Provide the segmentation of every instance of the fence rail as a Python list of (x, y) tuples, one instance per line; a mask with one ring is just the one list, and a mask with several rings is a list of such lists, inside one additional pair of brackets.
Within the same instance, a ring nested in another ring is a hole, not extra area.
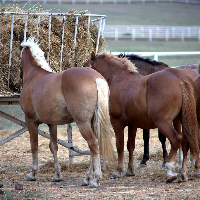
[(170, 39), (180, 39), (183, 41), (186, 39), (191, 38), (189, 39), (195, 38), (199, 40), (200, 42), (200, 26), (157, 26), (143, 25), (145, 26), (137, 25), (105, 25), (104, 32), (104, 37), (107, 38), (114, 38), (116, 42), (120, 38), (124, 38), (122, 39), (128, 38), (133, 40), (138, 39), (149, 39), (147, 40), (151, 41), (154, 39), (164, 39), (167, 41)]
[(66, 3), (71, 4), (92, 4), (96, 3), (101, 4), (109, 4), (107, 3), (113, 4), (128, 3), (126, 4), (140, 3), (153, 2), (157, 3), (160, 2), (165, 2), (174, 3), (172, 2), (185, 3), (187, 4), (192, 3), (200, 3), (200, 0), (17, 0), (1, 0), (2, 3), (11, 3), (22, 2), (22, 3), (26, 2), (31, 3), (35, 3), (39, 2), (45, 4), (51, 4), (53, 3), (58, 4), (62, 4)]

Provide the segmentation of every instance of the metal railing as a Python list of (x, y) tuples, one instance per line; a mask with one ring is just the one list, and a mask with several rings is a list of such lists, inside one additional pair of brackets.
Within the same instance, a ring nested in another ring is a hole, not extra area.
[(195, 38), (199, 40), (200, 42), (200, 26), (165, 26), (145, 25), (106, 25), (104, 31), (104, 37), (107, 38), (114, 38), (116, 42), (119, 38), (124, 39), (128, 38), (133, 40), (140, 39), (149, 39), (147, 40), (151, 41), (154, 39), (164, 39), (167, 41), (170, 39), (180, 39), (183, 41), (186, 39), (191, 38), (189, 39)]
[(17, 0), (1, 0), (2, 3), (15, 3), (20, 2), (27, 3), (25, 2), (31, 3), (35, 3), (39, 2), (44, 4), (48, 4), (48, 3), (52, 4), (53, 3), (58, 4), (62, 4), (66, 3), (71, 4), (92, 4), (96, 3), (101, 4), (109, 4), (107, 3), (113, 4), (128, 3), (126, 4), (140, 3), (153, 2), (157, 3), (160, 2), (165, 2), (174, 3), (172, 2), (185, 3), (187, 4), (192, 3), (200, 3), (200, 1), (198, 0)]

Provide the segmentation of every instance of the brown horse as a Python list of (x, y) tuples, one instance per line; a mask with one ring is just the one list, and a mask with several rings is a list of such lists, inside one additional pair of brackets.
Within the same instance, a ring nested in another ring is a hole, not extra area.
[[(91, 59), (85, 63), (85, 67), (91, 67), (101, 73), (107, 81), (110, 89), (110, 114), (111, 122), (115, 132), (116, 138), (116, 144), (118, 155), (118, 166), (116, 171), (111, 176), (111, 178), (121, 177), (124, 173), (124, 128), (128, 125), (128, 139), (127, 146), (129, 153), (129, 159), (128, 168), (126, 174), (130, 176), (134, 174), (133, 152), (135, 147), (135, 138), (137, 128), (148, 129), (157, 128), (170, 140), (171, 148), (166, 164), (167, 172), (167, 182), (171, 182), (177, 178), (177, 175), (174, 171), (174, 162), (178, 148), (182, 145), (184, 157), (184, 163), (181, 172), (180, 181), (187, 181), (187, 166), (185, 166), (187, 153), (187, 143), (189, 142), (190, 146), (193, 150), (196, 160), (195, 166), (196, 170), (194, 174), (195, 177), (200, 177), (199, 147), (198, 140), (198, 127), (196, 115), (196, 108), (195, 89), (193, 81), (179, 69), (169, 69), (154, 73), (147, 76), (143, 76), (139, 74), (132, 63), (125, 58), (121, 59), (111, 54), (103, 53), (95, 55), (93, 52), (91, 55)], [(172, 125), (172, 123), (175, 118), (181, 118), (183, 130), (183, 135), (175, 130)]]
[(49, 146), (54, 158), (54, 162), (55, 174), (52, 181), (62, 181), (62, 176), (60, 172), (60, 167), (57, 156), (58, 145), (57, 144), (57, 125), (67, 124), (75, 121), (76, 122), (83, 137), (87, 142), (91, 153), (90, 166), (83, 181), (82, 185), (92, 187), (97, 187), (102, 176), (99, 154), (99, 149), (104, 160), (113, 160), (114, 153), (111, 143), (109, 131), (110, 129), (110, 125), (108, 104), (109, 94), (109, 88), (104, 78), (95, 70), (87, 68), (73, 68), (57, 73), (53, 73), (44, 58), (44, 54), (31, 37), (28, 41), (21, 44), (22, 48), (21, 55), (21, 65), (20, 69), (23, 74), (23, 88), (20, 97), (20, 105), (25, 114), (25, 121), (30, 134), (30, 141), (33, 161), (32, 170), (27, 176), (25, 180), (30, 181), (36, 180), (36, 176), (38, 169), (38, 125), (41, 123), (45, 123), (49, 126), (50, 136), (50, 141)]
[[(166, 63), (155, 61), (157, 60), (152, 60), (148, 58), (144, 58), (138, 55), (134, 54), (120, 54), (117, 56), (122, 58), (125, 57), (129, 60), (137, 67), (137, 71), (142, 75), (147, 75), (170, 68)], [(147, 166), (147, 160), (149, 160), (149, 140), (150, 136), (149, 134), (150, 130), (148, 129), (143, 129), (144, 150), (143, 158), (141, 162), (140, 161), (140, 166)], [(180, 69), (194, 81), (199, 75), (197, 71), (197, 65), (195, 64), (187, 64), (177, 68)], [(164, 167), (168, 156), (166, 146), (166, 138), (159, 130), (158, 132), (158, 136), (163, 148), (163, 157), (164, 161), (163, 162), (162, 167)], [(181, 124), (179, 120), (178, 119), (173, 122), (173, 124), (177, 131), (181, 132)], [(180, 170), (182, 166), (182, 152), (180, 148), (179, 155), (179, 166), (178, 170)], [(191, 156), (191, 166), (194, 166), (193, 156), (192, 158)]]

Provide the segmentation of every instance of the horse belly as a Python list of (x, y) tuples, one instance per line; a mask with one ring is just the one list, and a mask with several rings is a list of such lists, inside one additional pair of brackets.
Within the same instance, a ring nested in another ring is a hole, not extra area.
[[(40, 123), (53, 124), (61, 125), (71, 123), (73, 122), (73, 118), (67, 108), (66, 103), (63, 97), (59, 98), (53, 99), (49, 101), (42, 101), (36, 105), (35, 106), (37, 114), (39, 118)], [(40, 106), (37, 106), (38, 105)]]

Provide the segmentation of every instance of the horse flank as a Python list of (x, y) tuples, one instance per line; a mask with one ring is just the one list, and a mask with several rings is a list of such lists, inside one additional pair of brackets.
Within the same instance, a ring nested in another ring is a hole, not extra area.
[(49, 72), (54, 72), (50, 67), (48, 63), (46, 61), (44, 56), (44, 52), (40, 49), (38, 44), (34, 42), (34, 38), (32, 37), (30, 37), (27, 41), (23, 41), (21, 44), (22, 48), (23, 46), (22, 52), (24, 48), (29, 47), (32, 55), (36, 62), (38, 66), (39, 66), (43, 69)]

